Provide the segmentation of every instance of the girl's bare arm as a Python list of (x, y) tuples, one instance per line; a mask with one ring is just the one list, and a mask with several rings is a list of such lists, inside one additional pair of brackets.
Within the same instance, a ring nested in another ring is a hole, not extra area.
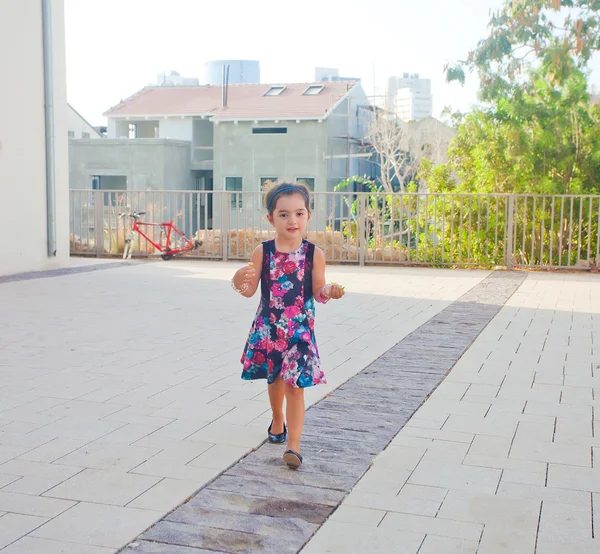
[(262, 271), (263, 248), (260, 244), (252, 254), (250, 263), (247, 265), (241, 268), (234, 274), (233, 283), (236, 289), (243, 290), (245, 284), (248, 287), (241, 294), (246, 297), (251, 298), (255, 293), (259, 284)]
[(343, 288), (339, 285), (334, 283), (328, 284), (326, 283), (325, 272), (326, 262), (324, 252), (319, 248), (315, 246), (315, 250), (313, 262), (312, 282), (313, 288), (313, 296), (317, 299), (328, 300), (341, 298), (344, 294)]

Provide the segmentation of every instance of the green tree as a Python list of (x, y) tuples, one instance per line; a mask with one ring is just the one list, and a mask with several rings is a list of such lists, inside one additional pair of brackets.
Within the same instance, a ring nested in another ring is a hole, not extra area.
[(450, 148), (448, 167), (435, 167), (425, 162), (419, 176), (431, 191), (571, 193), (597, 193), (600, 185), (600, 106), (591, 104), (587, 80), (586, 68), (591, 55), (600, 48), (600, 0), (517, 0), (505, 2), (504, 6), (491, 14), (490, 34), (471, 51), (466, 60), (447, 68), (447, 79), (464, 82), (466, 71), (476, 72), (480, 80), (479, 105), (468, 115), (454, 119), (458, 122), (458, 135)]
[(600, 0), (505, 0), (504, 5), (491, 13), (489, 36), (479, 42), (476, 48), (469, 53), (467, 59), (447, 68), (447, 79), (465, 82), (465, 70), (477, 72), (481, 80), (480, 99), (486, 101), (501, 97), (528, 81), (527, 72), (532, 63), (541, 66), (543, 75), (553, 87), (568, 80), (574, 68), (584, 69), (595, 51), (600, 50)]

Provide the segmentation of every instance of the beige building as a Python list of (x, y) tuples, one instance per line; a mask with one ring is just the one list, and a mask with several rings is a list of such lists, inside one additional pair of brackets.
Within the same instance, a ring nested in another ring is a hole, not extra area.
[(7, 1), (3, 0), (0, 5), (0, 75), (19, 76), (2, 86), (0, 108), (0, 252), (0, 275), (47, 269), (67, 264), (69, 255), (68, 218), (68, 137), (65, 64), (64, 0), (31, 0)]
[(400, 121), (399, 123), (402, 129), (405, 140), (403, 147), (406, 151), (409, 151), (414, 158), (425, 158), (436, 164), (446, 163), (448, 160), (448, 151), (451, 141), (457, 136), (458, 130), (435, 118), (431, 117), (427, 117), (417, 121), (404, 122)]
[(67, 111), (68, 117), (68, 137), (74, 139), (103, 139), (102, 135), (78, 112), (68, 103)]
[(265, 181), (281, 178), (305, 181), (314, 191), (329, 191), (348, 175), (371, 175), (372, 169), (368, 153), (363, 153), (362, 138), (366, 135), (367, 123), (359, 113), (368, 101), (359, 82), (341, 82), (231, 85), (224, 91), (222, 87), (203, 86), (197, 87), (146, 87), (106, 112), (108, 135), (106, 140), (70, 140), (70, 188), (78, 189), (153, 191), (193, 190), (255, 192), (260, 190)]

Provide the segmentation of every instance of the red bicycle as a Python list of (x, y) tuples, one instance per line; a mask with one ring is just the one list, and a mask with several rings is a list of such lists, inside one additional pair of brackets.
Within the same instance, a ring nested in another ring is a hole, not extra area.
[[(141, 217), (147, 213), (143, 211), (124, 214), (119, 214), (120, 218), (131, 217), (133, 221), (131, 228), (125, 240), (123, 259), (130, 259), (133, 251), (134, 232), (137, 232), (156, 248), (160, 253), (161, 258), (166, 261), (172, 259), (174, 255), (184, 252), (188, 252), (201, 245), (201, 241), (188, 239), (172, 222), (150, 223), (140, 221)], [(160, 227), (160, 237), (159, 242), (153, 241), (141, 228), (143, 227)], [(179, 240), (179, 245), (175, 248), (171, 248), (171, 240)], [(164, 246), (160, 243), (163, 242)]]

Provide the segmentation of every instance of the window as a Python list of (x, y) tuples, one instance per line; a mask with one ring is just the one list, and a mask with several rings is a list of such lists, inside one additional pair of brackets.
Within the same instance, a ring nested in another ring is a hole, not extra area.
[(262, 190), (266, 183), (273, 184), (277, 182), (278, 178), (279, 177), (261, 177), (260, 180), (260, 189)]
[(255, 134), (287, 134), (287, 127), (261, 127), (257, 128), (252, 128), (252, 133)]
[(227, 191), (231, 191), (237, 194), (231, 194), (231, 208), (242, 208), (242, 177), (225, 177), (225, 187)]
[(84, 132), (82, 132), (82, 138), (85, 139), (89, 139), (90, 137), (90, 133)]
[(304, 91), (303, 95), (318, 95), (324, 87), (324, 85), (311, 85)]
[(309, 177), (298, 177), (296, 180), (301, 183), (305, 184), (310, 190), (314, 192), (315, 178)]
[(281, 94), (286, 87), (283, 85), (274, 85), (276, 86), (272, 86), (265, 92), (264, 96), (276, 96)]
[(75, 133), (72, 131), (68, 131), (68, 137), (71, 138), (75, 138)]
[(137, 138), (137, 125), (135, 124), (129, 124), (128, 127), (128, 138), (133, 139)]

